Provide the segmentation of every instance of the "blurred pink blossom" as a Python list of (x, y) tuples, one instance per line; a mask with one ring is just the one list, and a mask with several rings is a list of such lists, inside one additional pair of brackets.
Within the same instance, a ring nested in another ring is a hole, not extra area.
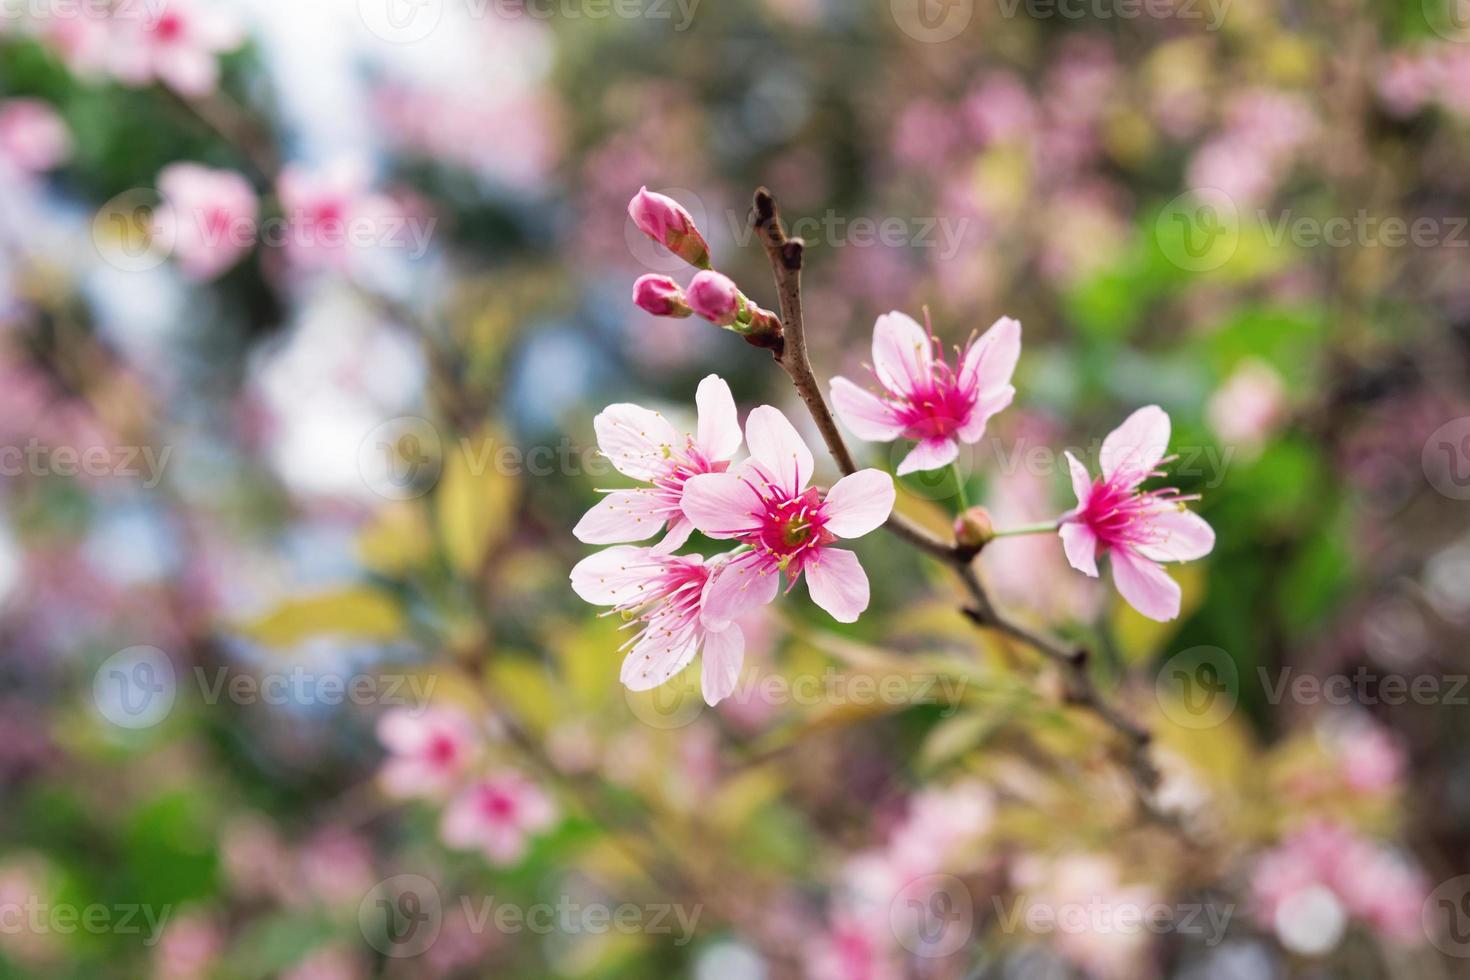
[(208, 980), (224, 946), (224, 938), (218, 925), (207, 916), (199, 913), (191, 913), (174, 918), (166, 927), (158, 944), (154, 965), (153, 980)]
[(380, 783), (387, 794), (397, 798), (442, 798), (452, 790), (464, 775), (478, 748), (479, 735), (474, 724), (464, 713), (452, 708), (432, 708), (419, 713), (409, 709), (399, 708), (386, 712), (377, 723), (378, 739), (390, 753), (379, 774)]
[(42, 100), (29, 98), (14, 98), (0, 102), (0, 172), (9, 172), (16, 175), (30, 175), (52, 170), (69, 159), (73, 148), (72, 138), (61, 118), (51, 106)]
[(1237, 445), (1249, 452), (1257, 451), (1284, 419), (1285, 411), (1285, 386), (1279, 375), (1269, 364), (1257, 359), (1248, 359), (1240, 363), (1210, 399), (1206, 409), (1207, 420), (1219, 439), (1228, 446)]
[(156, 221), (155, 234), (172, 243), (173, 252), (186, 275), (200, 281), (214, 279), (237, 263), (254, 245), (258, 204), (256, 195), (246, 178), (234, 171), (212, 169), (194, 163), (174, 163), (165, 168), (157, 180), (168, 205)]
[(286, 225), (285, 249), (296, 268), (308, 271), (325, 270), (345, 273), (353, 262), (353, 250), (368, 243), (368, 239), (383, 239), (393, 228), (389, 220), (400, 211), (388, 197), (373, 192), (366, 168), (356, 161), (343, 159), (321, 169), (309, 169), (299, 165), (290, 165), (283, 169), (278, 182), (277, 191)]
[(450, 847), (480, 850), (494, 865), (514, 865), (524, 856), (530, 835), (552, 828), (557, 818), (557, 811), (552, 801), (533, 783), (518, 772), (505, 770), (479, 781), (456, 797), (446, 810), (440, 825), (441, 837)]
[(109, 59), (113, 74), (127, 85), (146, 85), (156, 79), (185, 97), (198, 98), (212, 94), (217, 87), (220, 73), (218, 56), (241, 45), (245, 39), (241, 27), (222, 5), (198, 0), (165, 0), (160, 4), (137, 4), (114, 16)]

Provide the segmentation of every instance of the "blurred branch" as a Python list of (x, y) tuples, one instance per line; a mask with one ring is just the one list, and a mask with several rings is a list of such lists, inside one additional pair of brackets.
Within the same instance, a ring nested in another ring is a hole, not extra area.
[[(996, 607), (973, 565), (979, 550), (941, 539), (896, 512), (887, 520), (886, 528), (921, 551), (949, 565), (957, 573), (971, 601), (960, 611), (978, 627), (991, 629), (1032, 648), (1062, 669), (1067, 681), (1067, 702), (1088, 710), (1121, 736), (1127, 745), (1127, 763), (1137, 785), (1140, 804), (1150, 818), (1172, 822), (1152, 805), (1151, 796), (1159, 777), (1148, 751), (1152, 734), (1110, 703), (1098, 690), (1089, 668), (1090, 658), (1087, 648), (1072, 646), (1023, 626)], [(756, 190), (750, 219), (770, 259), (777, 286), (785, 342), (772, 353), (806, 405), (840, 471), (846, 475), (858, 469), (824, 398), (807, 353), (800, 283), (805, 246), (801, 239), (789, 237), (782, 223), (778, 203), (766, 188)]]

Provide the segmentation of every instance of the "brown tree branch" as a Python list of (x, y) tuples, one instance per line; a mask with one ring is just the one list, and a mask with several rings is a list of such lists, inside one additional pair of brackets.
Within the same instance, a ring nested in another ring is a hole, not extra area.
[[(1067, 678), (1067, 702), (1088, 710), (1124, 739), (1129, 768), (1139, 789), (1140, 805), (1155, 819), (1168, 820), (1153, 807), (1150, 797), (1159, 780), (1148, 750), (1151, 739), (1149, 731), (1110, 703), (1098, 690), (1091, 674), (1089, 652), (1083, 647), (1073, 647), (1021, 625), (996, 608), (973, 564), (978, 551), (941, 538), (895, 512), (885, 526), (891, 533), (953, 568), (972, 600), (961, 612), (978, 627), (991, 629), (1032, 648), (1059, 667)], [(750, 220), (770, 259), (777, 287), (784, 342), (773, 348), (773, 356), (791, 380), (810, 413), (834, 461), (843, 474), (853, 474), (858, 468), (829, 408), (810, 364), (805, 334), (800, 282), (805, 248), (803, 240), (787, 236), (775, 198), (766, 188), (756, 190)]]

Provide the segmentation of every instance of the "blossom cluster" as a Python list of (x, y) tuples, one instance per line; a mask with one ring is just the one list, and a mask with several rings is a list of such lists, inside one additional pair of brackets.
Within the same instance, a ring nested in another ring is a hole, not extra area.
[[(573, 589), (586, 601), (615, 610), (636, 625), (620, 680), (634, 691), (656, 687), (681, 672), (703, 648), (702, 690), (711, 705), (729, 695), (737, 681), (744, 653), (737, 617), (775, 598), (782, 572), (791, 585), (804, 576), (813, 601), (841, 622), (854, 622), (869, 604), (869, 581), (853, 552), (831, 546), (839, 538), (858, 538), (886, 522), (896, 501), (893, 477), (875, 468), (850, 473), (826, 491), (812, 486), (814, 455), (784, 413), (770, 405), (751, 411), (743, 431), (750, 458), (731, 465), (743, 442), (734, 401), (727, 383), (712, 374), (699, 385), (697, 431), (682, 433), (660, 413), (632, 404), (612, 404), (593, 420), (600, 448), (620, 473), (645, 485), (610, 492), (574, 528), (583, 543), (614, 546), (579, 563), (570, 575)], [(930, 328), (898, 311), (877, 318), (872, 343), (873, 392), (839, 376), (830, 389), (837, 416), (857, 437), (874, 443), (908, 439), (917, 443), (897, 468), (897, 476), (949, 467), (964, 445), (980, 441), (990, 418), (1009, 406), (1017, 393), (1011, 381), (1021, 354), (1021, 324), (1005, 316), (948, 360)], [(1201, 558), (1213, 548), (1214, 533), (1173, 488), (1143, 489), (1144, 482), (1161, 476), (1170, 436), (1170, 418), (1156, 405), (1136, 411), (1102, 443), (1100, 477), (1094, 481), (1080, 461), (1067, 454), (1078, 505), (1053, 522), (1072, 568), (1097, 578), (1099, 556), (1109, 555), (1118, 592), (1142, 614), (1162, 622), (1178, 617), (1181, 590), (1160, 564)], [(669, 316), (700, 315), (749, 336), (775, 317), (751, 303), (733, 282), (711, 270), (708, 245), (693, 220), (675, 201), (642, 188), (628, 210), (640, 230), (701, 271), (686, 292), (666, 277), (642, 277), (633, 298), (646, 311)], [(711, 558), (674, 555), (696, 529), (713, 539), (738, 542), (734, 550)], [(978, 549), (996, 534), (982, 513), (961, 514), (960, 539)], [(654, 547), (632, 547), (662, 531), (667, 533)]]
[(219, 56), (240, 47), (246, 38), (240, 25), (221, 4), (194, 0), (161, 0), (149, 3), (87, 4), (57, 4), (53, 9), (32, 12), (20, 28), (49, 46), (78, 76), (104, 77), (134, 88), (157, 82), (190, 99), (208, 96), (218, 88), (220, 73)]
[(557, 821), (557, 810), (551, 799), (530, 779), (515, 769), (486, 767), (483, 763), (486, 749), (480, 728), (464, 713), (452, 708), (431, 708), (420, 713), (402, 708), (387, 713), (380, 719), (376, 734), (389, 753), (378, 778), (383, 791), (395, 799), (424, 799), (448, 802), (440, 823), (440, 837), (449, 847), (481, 851), (494, 865), (513, 865), (525, 855), (531, 836), (550, 829)]

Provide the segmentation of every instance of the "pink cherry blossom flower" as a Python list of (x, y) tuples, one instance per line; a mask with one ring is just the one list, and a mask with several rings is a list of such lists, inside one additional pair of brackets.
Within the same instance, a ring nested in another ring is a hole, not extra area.
[(64, 123), (52, 107), (43, 101), (29, 98), (15, 98), (0, 102), (0, 169), (26, 175), (42, 173), (53, 169), (68, 159), (73, 149), (72, 139)]
[(722, 273), (707, 269), (695, 275), (690, 284), (687, 295), (690, 308), (700, 316), (718, 325), (726, 326), (734, 324), (743, 307), (743, 299), (736, 284)]
[(155, 235), (172, 242), (173, 252), (185, 274), (198, 281), (212, 280), (236, 264), (254, 243), (258, 203), (255, 193), (246, 178), (233, 171), (217, 170), (191, 163), (176, 163), (164, 168), (157, 183), (169, 206), (155, 222)]
[(690, 316), (693, 312), (682, 290), (671, 277), (651, 274), (642, 276), (634, 282), (633, 301), (638, 307), (655, 316), (681, 318)]
[(1237, 444), (1252, 453), (1256, 452), (1280, 424), (1286, 412), (1285, 387), (1279, 374), (1263, 361), (1252, 359), (1241, 363), (1211, 398), (1206, 409), (1207, 422), (1223, 442)]
[(669, 553), (682, 546), (694, 529), (681, 507), (687, 481), (694, 475), (725, 472), (742, 441), (734, 400), (726, 381), (712, 374), (702, 380), (697, 390), (698, 422), (695, 434), (681, 434), (659, 413), (628, 403), (613, 404), (593, 419), (600, 450), (621, 474), (652, 485), (644, 488), (612, 491), (575, 526), (573, 535), (586, 544), (612, 544), (644, 540), (668, 526), (668, 533), (656, 550)]
[(285, 244), (287, 252), (298, 268), (310, 271), (320, 270), (345, 271), (352, 261), (353, 249), (365, 235), (389, 232), (387, 218), (400, 211), (386, 196), (373, 193), (367, 169), (354, 160), (342, 160), (320, 170), (312, 170), (296, 165), (286, 167), (279, 178), (277, 191), (287, 228)]
[(710, 262), (708, 245), (688, 211), (671, 198), (643, 187), (630, 201), (628, 211), (630, 217), (641, 232), (689, 264), (704, 269), (710, 268)]
[(396, 709), (383, 715), (377, 726), (378, 739), (391, 753), (378, 776), (387, 795), (397, 798), (423, 797), (440, 798), (452, 790), (466, 771), (477, 749), (478, 734), (472, 721), (458, 710), (429, 709), (418, 715), (408, 709)]
[(1177, 618), (1181, 602), (1180, 588), (1163, 570), (1159, 562), (1193, 560), (1208, 554), (1214, 546), (1214, 532), (1204, 520), (1183, 508), (1183, 498), (1174, 489), (1139, 490), (1142, 481), (1163, 474), (1156, 469), (1163, 460), (1170, 434), (1170, 419), (1159, 407), (1150, 405), (1135, 412), (1105, 439), (1101, 451), (1102, 478), (1092, 482), (1085, 467), (1070, 452), (1066, 454), (1079, 506), (1062, 517), (1059, 530), (1069, 564), (1093, 578), (1098, 576), (1097, 559), (1100, 554), (1110, 554), (1114, 581), (1122, 597), (1140, 613), (1159, 622)]
[(113, 17), (113, 35), (110, 42), (110, 61), (113, 74), (126, 85), (145, 85), (157, 79), (183, 96), (194, 98), (210, 95), (218, 86), (219, 74), (218, 55), (238, 47), (245, 40), (240, 26), (219, 6), (186, 0), (166, 0), (161, 4), (139, 5), (140, 9)]
[(699, 530), (714, 538), (737, 539), (752, 549), (725, 562), (715, 574), (705, 601), (704, 624), (718, 627), (775, 598), (780, 572), (785, 572), (791, 587), (805, 574), (812, 600), (841, 622), (854, 622), (869, 603), (869, 583), (855, 553), (830, 546), (839, 538), (858, 538), (885, 523), (893, 507), (896, 492), (890, 475), (871, 468), (842, 478), (825, 494), (808, 486), (814, 467), (813, 455), (785, 415), (770, 405), (753, 409), (744, 430), (751, 457), (735, 472), (703, 474), (687, 481), (683, 504), (685, 513)]
[(807, 976), (814, 980), (898, 980), (905, 975), (896, 960), (891, 943), (883, 942), (887, 933), (869, 923), (838, 914), (829, 930), (809, 941), (804, 956)]
[(701, 689), (707, 703), (714, 706), (734, 691), (744, 661), (744, 636), (739, 626), (729, 621), (712, 625), (706, 621), (707, 599), (719, 561), (707, 563), (699, 556), (684, 557), (665, 554), (653, 549), (619, 545), (580, 561), (571, 574), (572, 589), (584, 600), (623, 613), (634, 632), (622, 647), (628, 651), (621, 668), (620, 680), (629, 690), (644, 691), (661, 685), (683, 670), (702, 649)]
[(1274, 927), (1283, 944), (1299, 952), (1322, 953), (1333, 947), (1341, 937), (1343, 923), (1319, 915), (1315, 931), (1302, 921), (1306, 909), (1319, 908), (1329, 900), (1336, 903), (1342, 914), (1351, 916), (1385, 937), (1400, 942), (1421, 941), (1420, 914), (1429, 889), (1420, 870), (1390, 850), (1339, 825), (1317, 821), (1304, 825), (1259, 859), (1252, 872), (1253, 914), (1263, 925)]
[(972, 444), (982, 439), (988, 420), (1010, 404), (1016, 392), (1010, 381), (1020, 354), (1021, 325), (1011, 318), (1001, 318), (977, 341), (972, 341), (959, 356), (956, 368), (947, 362), (932, 335), (906, 314), (893, 312), (879, 318), (874, 327), (872, 369), (884, 392), (876, 396), (842, 377), (832, 379), (832, 400), (838, 417), (862, 440), (887, 443), (901, 437), (919, 442), (897, 468), (898, 475), (946, 467), (958, 457), (960, 443)]
[(504, 866), (518, 862), (524, 856), (530, 835), (549, 829), (555, 823), (557, 814), (554, 803), (533, 783), (518, 772), (507, 770), (493, 775), (477, 783), (458, 796), (445, 811), (440, 828), (442, 840), (451, 847), (481, 850), (493, 864)]

